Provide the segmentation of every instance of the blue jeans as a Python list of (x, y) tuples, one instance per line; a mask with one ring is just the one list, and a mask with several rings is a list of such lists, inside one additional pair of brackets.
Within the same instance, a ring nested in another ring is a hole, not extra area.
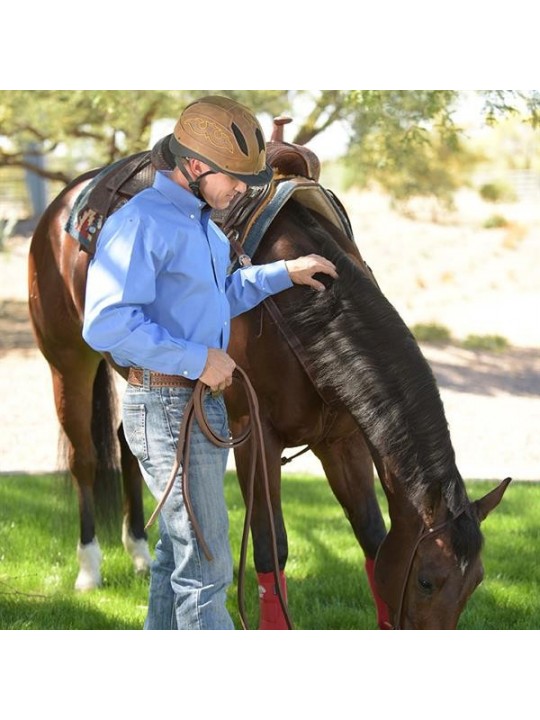
[[(227, 590), (232, 581), (233, 569), (228, 534), (228, 518), (223, 486), (228, 450), (216, 447), (203, 434), (194, 420), (190, 448), (189, 491), (194, 513), (213, 558), (210, 562), (200, 547), (190, 522), (182, 495), (181, 480), (179, 475), (159, 517), (160, 538), (157, 544), (151, 574), (148, 611), (144, 629), (235, 629), (226, 607)], [(149, 389), (128, 385), (124, 396), (123, 413), (124, 428), (129, 448), (138, 459), (145, 481), (157, 502), (162, 496), (174, 464), (179, 430), (185, 406), (192, 393), (192, 389), (171, 387)], [(214, 397), (209, 393), (205, 396), (204, 405), (209, 424), (222, 438), (228, 435), (227, 413), (222, 395)]]

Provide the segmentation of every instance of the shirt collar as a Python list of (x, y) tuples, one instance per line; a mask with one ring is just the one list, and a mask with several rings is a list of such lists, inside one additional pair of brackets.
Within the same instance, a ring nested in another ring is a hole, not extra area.
[(170, 172), (157, 171), (155, 177), (153, 185), (155, 189), (163, 195), (183, 213), (187, 215), (195, 214), (200, 219), (202, 209), (206, 207), (206, 203), (198, 198), (192, 193), (169, 178)]

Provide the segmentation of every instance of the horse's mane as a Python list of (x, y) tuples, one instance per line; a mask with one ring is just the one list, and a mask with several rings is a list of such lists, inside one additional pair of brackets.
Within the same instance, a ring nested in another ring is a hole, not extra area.
[[(333, 389), (361, 427), (369, 443), (380, 457), (391, 457), (409, 499), (419, 511), (433, 509), (442, 495), (451, 516), (458, 515), (468, 504), (464, 483), (458, 470), (442, 401), (434, 376), (414, 337), (398, 313), (376, 285), (360, 267), (346, 255), (337, 243), (308, 210), (292, 200), (285, 210), (303, 235), (307, 234), (316, 247), (314, 251), (330, 259), (337, 267), (340, 280), (327, 282), (327, 275), (321, 278), (328, 288), (324, 293), (312, 293), (309, 302), (282, 305), (282, 312), (308, 354), (315, 370), (317, 385)], [(466, 558), (480, 549), (481, 537), (477, 522), (466, 513), (455, 523), (454, 546), (459, 557)]]

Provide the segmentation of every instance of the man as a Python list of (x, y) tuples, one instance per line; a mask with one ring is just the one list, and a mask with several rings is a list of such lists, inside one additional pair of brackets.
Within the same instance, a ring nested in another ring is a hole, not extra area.
[[(153, 187), (141, 192), (106, 221), (88, 272), (83, 336), (90, 346), (101, 352), (109, 352), (116, 363), (131, 368), (124, 400), (123, 419), (126, 438), (141, 467), (145, 481), (156, 499), (161, 498), (175, 459), (177, 436), (183, 412), (198, 378), (212, 390), (205, 397), (205, 410), (210, 425), (222, 436), (227, 436), (227, 415), (221, 392), (231, 384), (235, 363), (227, 353), (231, 318), (256, 306), (267, 297), (290, 287), (293, 283), (306, 284), (322, 291), (325, 287), (312, 276), (321, 272), (337, 277), (333, 263), (315, 255), (238, 270), (228, 277), (229, 241), (209, 218), (210, 208), (224, 209), (249, 186), (265, 185), (271, 180), (272, 171), (266, 162), (266, 146), (259, 123), (247, 108), (227, 98), (211, 95), (188, 106), (181, 115), (169, 144), (177, 165), (171, 173), (157, 173)], [(222, 489), (228, 452), (211, 444), (196, 426), (192, 435), (190, 465), (190, 495), (194, 512), (214, 560), (208, 561), (198, 544), (183, 501), (180, 481), (176, 483), (160, 514), (160, 536), (152, 569), (146, 629), (234, 629), (226, 607), (226, 591), (232, 580), (232, 560), (228, 540), (228, 518)]]

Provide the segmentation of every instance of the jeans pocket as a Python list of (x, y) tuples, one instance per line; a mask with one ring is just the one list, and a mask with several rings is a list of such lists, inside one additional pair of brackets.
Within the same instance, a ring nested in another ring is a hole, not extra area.
[(134, 404), (130, 405), (124, 405), (123, 412), (123, 423), (126, 440), (130, 449), (133, 454), (139, 461), (143, 462), (148, 459), (148, 450), (146, 426), (146, 408), (144, 404)]

